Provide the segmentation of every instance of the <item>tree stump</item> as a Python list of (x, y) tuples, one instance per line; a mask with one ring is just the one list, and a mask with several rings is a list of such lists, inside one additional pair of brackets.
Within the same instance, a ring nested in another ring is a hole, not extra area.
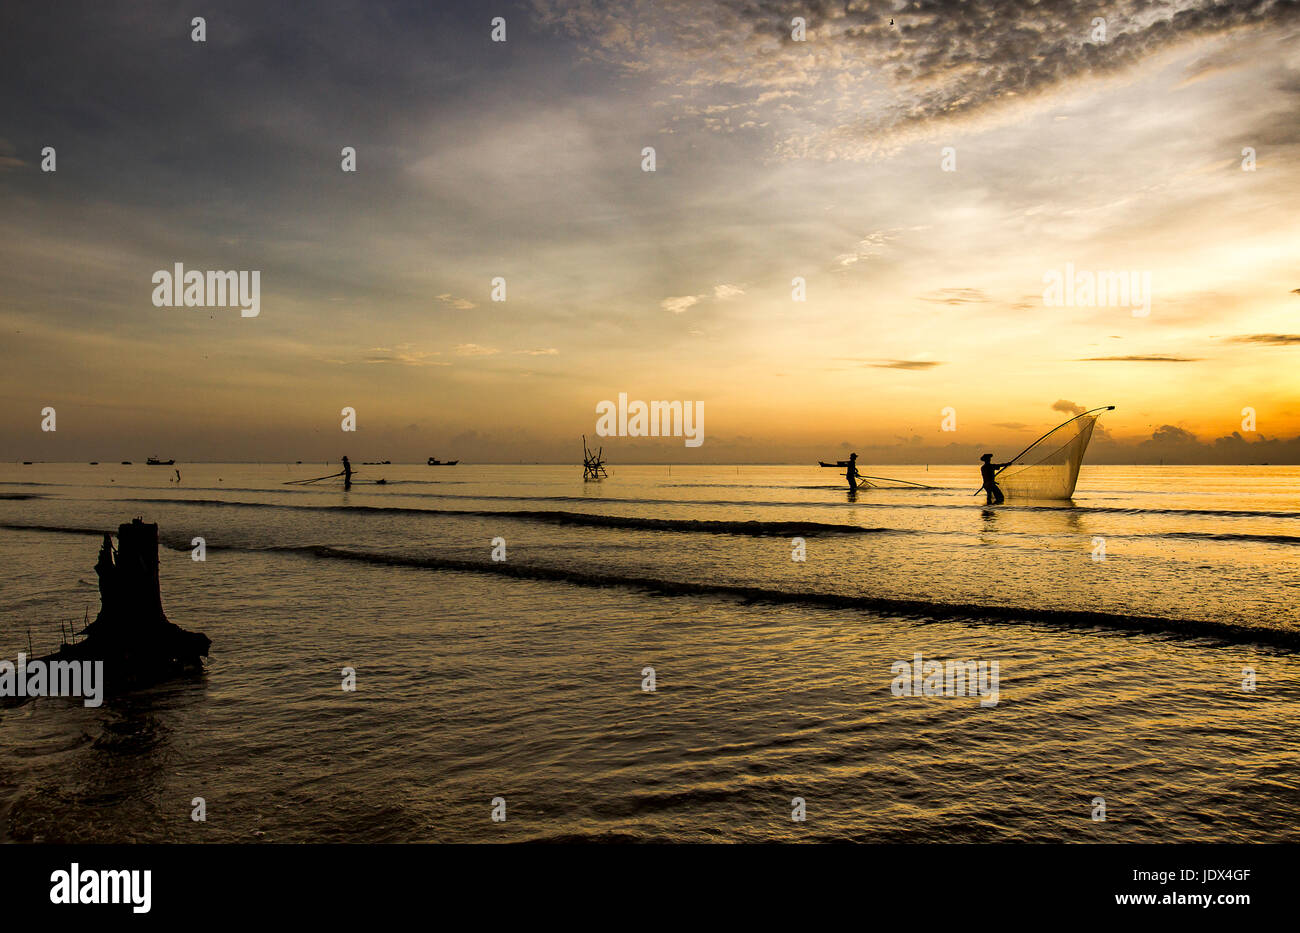
[(106, 680), (110, 690), (156, 681), (202, 666), (202, 658), (208, 656), (211, 640), (202, 633), (186, 631), (168, 620), (162, 607), (158, 566), (158, 526), (136, 519), (118, 528), (118, 548), (114, 550), (110, 534), (105, 534), (96, 565), (102, 606), (94, 621), (86, 627), (83, 640), (64, 645), (52, 660), (103, 660)]

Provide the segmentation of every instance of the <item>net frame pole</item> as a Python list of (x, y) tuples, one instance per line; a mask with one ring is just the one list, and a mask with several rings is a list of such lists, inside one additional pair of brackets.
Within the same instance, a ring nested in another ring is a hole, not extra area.
[(1008, 461), (1006, 465), (995, 472), (995, 477), (1011, 466), (1018, 459), (1047, 437), (1069, 424), (1078, 419), (1096, 412), (1114, 410), (1114, 405), (1095, 408), (1076, 415), (1046, 432)]
[[(1076, 420), (1085, 416), (1098, 412), (1115, 410), (1115, 405), (1109, 405), (1096, 408), (1082, 412), (1065, 421), (1046, 432), (1012, 458), (994, 474), (995, 478), (1011, 466), (1022, 456), (1047, 437)], [(974, 491), (971, 495), (976, 495), (985, 489), (983, 485)]]

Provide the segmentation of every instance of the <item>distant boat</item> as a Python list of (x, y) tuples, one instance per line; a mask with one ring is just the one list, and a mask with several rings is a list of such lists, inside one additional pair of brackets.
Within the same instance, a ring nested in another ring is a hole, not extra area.
[(446, 465), (449, 466), (458, 464), (459, 460), (448, 461), (444, 462), (431, 457), (427, 461), (427, 465), (432, 466)]
[(165, 461), (155, 457), (148, 457), (146, 461), (147, 465), (174, 465), (175, 461), (173, 458)]
[(391, 460), (385, 460), (381, 461), (364, 461), (362, 465), (387, 465), (391, 464)]
[(31, 465), (34, 463), (31, 461), (23, 461), (23, 465)]
[(90, 465), (99, 465), (99, 462), (97, 461), (93, 461), (88, 464)]
[(132, 461), (123, 461), (122, 460), (121, 465), (132, 465)]

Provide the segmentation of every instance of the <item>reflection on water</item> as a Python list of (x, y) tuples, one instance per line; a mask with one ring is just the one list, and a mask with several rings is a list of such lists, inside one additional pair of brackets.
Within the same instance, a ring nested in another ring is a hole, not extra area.
[(22, 789), (7, 800), (4, 838), (11, 841), (124, 841), (156, 838), (161, 818), (158, 804), (167, 801), (177, 759), (185, 753), (176, 747), (177, 736), (193, 732), (206, 698), (205, 678), (200, 674), (126, 696), (113, 697), (100, 708), (89, 708), (69, 699), (40, 699), (0, 718), (0, 730), (24, 739), (0, 760), (0, 773), (19, 780)]
[(162, 788), (175, 734), (194, 729), (194, 719), (207, 697), (206, 675), (194, 675), (114, 699), (100, 722), (100, 732), (89, 745), (90, 754), (76, 764), (75, 772), (85, 788), (95, 787), (109, 799), (157, 798)]
[[(892, 492), (816, 487), (815, 467), (618, 468), (604, 484), (581, 484), (579, 470), (543, 467), (429, 469), (385, 466), (392, 487), (304, 492), (281, 483), (320, 468), (189, 465), (183, 492), (135, 474), (113, 489), (89, 468), (50, 467), (39, 477), (0, 466), (0, 494), (37, 494), (37, 499), (0, 499), (0, 524), (97, 529), (141, 513), (162, 525), (162, 594), (169, 617), (214, 639), (206, 678), (164, 685), (96, 709), (46, 700), (0, 714), (0, 811), (5, 839), (59, 841), (513, 841), (539, 839), (1004, 841), (1283, 840), (1298, 814), (1294, 734), (1300, 726), (1300, 661), (1249, 636), (1297, 625), (1298, 471), (1177, 473), (1087, 468), (1073, 503), (983, 506), (963, 470), (901, 473), (950, 488)], [(0, 607), (0, 647), (12, 658), (31, 623), (38, 653), (57, 642), (57, 620), (83, 614), (97, 539), (90, 535), (0, 529), (8, 574)], [(927, 658), (999, 661), (1000, 702), (987, 710), (965, 697), (893, 697), (891, 665), (921, 652)], [(1162, 615), (1175, 627), (1162, 635), (1111, 631), (1112, 614)], [(817, 603), (826, 594), (910, 599), (908, 613)], [(1090, 611), (1091, 624), (1067, 628), (1036, 624), (1033, 614), (1051, 607)], [(1194, 623), (1230, 619), (1248, 628), (1241, 638), (1207, 637)], [(789, 595), (788, 604), (738, 598), (725, 587), (753, 586)], [(619, 580), (691, 583), (670, 599)], [(791, 560), (797, 523), (806, 523), (806, 561)], [(789, 821), (791, 796), (808, 800), (808, 822)], [(508, 822), (491, 822), (492, 797), (509, 799)], [(1106, 796), (1109, 820), (1092, 822), (1089, 801)], [(506, 538), (509, 561), (492, 564), (491, 540)], [(190, 560), (192, 536), (207, 538), (207, 561)], [(581, 524), (583, 515), (665, 523)], [(997, 606), (1023, 608), (1015, 626), (998, 621)], [(357, 691), (340, 690), (342, 667), (357, 669)], [(546, 580), (510, 579), (505, 570), (545, 570)], [(190, 820), (193, 797), (206, 799), (207, 822)], [(555, 523), (523, 515), (537, 510), (573, 513)], [(1106, 538), (1106, 560), (1093, 560), (1093, 536)], [(656, 669), (657, 690), (642, 692), (645, 667)], [(1258, 672), (1258, 690), (1241, 689), (1246, 667)], [(959, 618), (937, 612), (941, 603), (967, 607)]]

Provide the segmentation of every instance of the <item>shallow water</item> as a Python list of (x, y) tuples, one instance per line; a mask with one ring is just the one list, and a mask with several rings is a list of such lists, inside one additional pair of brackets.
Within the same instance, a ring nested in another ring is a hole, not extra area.
[[(12, 659), (31, 637), (37, 654), (58, 644), (58, 621), (94, 617), (96, 535), (138, 515), (161, 524), (163, 600), (171, 619), (214, 640), (207, 674), (88, 710), (70, 700), (41, 700), (0, 714), (0, 807), (8, 840), (457, 841), (533, 839), (1035, 841), (1279, 840), (1293, 838), (1300, 802), (1295, 736), (1300, 725), (1299, 467), (1085, 467), (1073, 502), (980, 506), (977, 471), (958, 467), (865, 469), (942, 488), (866, 490), (850, 498), (833, 470), (802, 467), (617, 467), (603, 484), (583, 484), (572, 467), (366, 466), (358, 478), (387, 478), (386, 486), (283, 486), (284, 481), (333, 472), (323, 465), (181, 465), (181, 484), (165, 466), (0, 465), (0, 556), (11, 570), (0, 584), (0, 651)], [(924, 658), (998, 661), (998, 704), (981, 708), (978, 697), (894, 697), (891, 664)], [(357, 692), (340, 690), (342, 667), (357, 669)], [(791, 822), (791, 798), (805, 798), (808, 821)], [(207, 822), (189, 819), (193, 797), (206, 799)], [(491, 820), (492, 797), (507, 799), (507, 821)], [(1090, 819), (1094, 797), (1106, 798), (1106, 822)], [(193, 537), (206, 539), (206, 561), (191, 560)], [(654, 667), (657, 691), (642, 692), (644, 667)], [(1242, 690), (1244, 667), (1257, 671), (1257, 690)], [(804, 538), (807, 560), (792, 561), (793, 538)], [(496, 537), (505, 539), (506, 561), (490, 559)]]

